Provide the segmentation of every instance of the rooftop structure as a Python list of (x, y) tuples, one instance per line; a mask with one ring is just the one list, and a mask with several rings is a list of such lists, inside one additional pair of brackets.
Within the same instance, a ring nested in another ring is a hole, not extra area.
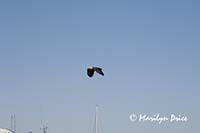
[(8, 129), (4, 128), (0, 128), (0, 133), (13, 133), (15, 132)]

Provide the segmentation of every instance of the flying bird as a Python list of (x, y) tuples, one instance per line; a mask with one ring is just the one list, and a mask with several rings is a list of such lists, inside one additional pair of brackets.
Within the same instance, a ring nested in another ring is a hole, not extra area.
[(96, 72), (101, 75), (104, 76), (104, 74), (102, 70), (102, 68), (98, 67), (91, 67), (87, 68), (87, 74), (90, 78), (91, 77), (95, 74), (93, 73)]

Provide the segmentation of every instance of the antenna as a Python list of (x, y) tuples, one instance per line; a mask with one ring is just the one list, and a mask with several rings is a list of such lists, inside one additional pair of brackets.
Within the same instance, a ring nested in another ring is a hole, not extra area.
[(41, 125), (43, 125), (43, 127), (39, 129), (43, 131), (43, 133), (46, 133), (46, 131), (48, 127), (47, 126), (43, 124), (43, 114), (42, 105), (40, 105), (40, 111), (41, 117), (40, 115), (41, 119)]
[(46, 133), (46, 129), (49, 127), (43, 125), (43, 127), (39, 129), (43, 131), (43, 133)]
[(10, 120), (11, 124), (10, 122), (11, 126), (10, 124), (10, 130), (14, 131), (13, 130), (13, 115), (11, 115), (11, 122)]
[(14, 119), (14, 132), (16, 133), (16, 118), (15, 113), (13, 117)]
[(11, 124), (10, 122), (11, 125), (10, 130), (11, 130), (16, 133), (16, 118), (15, 114), (12, 114), (11, 117)]
[(99, 105), (96, 105), (95, 112), (95, 121), (94, 126), (93, 133), (100, 133), (100, 128), (99, 123), (100, 125), (99, 119), (100, 121), (99, 116)]
[(95, 133), (98, 133), (98, 110), (99, 106), (97, 105), (96, 104), (95, 117)]

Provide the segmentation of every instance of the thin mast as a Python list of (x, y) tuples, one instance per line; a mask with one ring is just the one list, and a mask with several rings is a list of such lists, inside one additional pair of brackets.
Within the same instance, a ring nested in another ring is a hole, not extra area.
[(95, 133), (99, 133), (98, 126), (98, 112), (99, 106), (97, 104), (96, 106), (95, 119)]

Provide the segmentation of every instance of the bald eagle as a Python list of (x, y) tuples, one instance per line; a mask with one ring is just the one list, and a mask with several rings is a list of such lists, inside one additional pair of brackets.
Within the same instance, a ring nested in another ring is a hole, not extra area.
[(91, 67), (87, 68), (87, 74), (90, 78), (91, 77), (95, 74), (93, 73), (96, 72), (101, 75), (104, 76), (104, 74), (102, 70), (102, 68), (98, 67)]

